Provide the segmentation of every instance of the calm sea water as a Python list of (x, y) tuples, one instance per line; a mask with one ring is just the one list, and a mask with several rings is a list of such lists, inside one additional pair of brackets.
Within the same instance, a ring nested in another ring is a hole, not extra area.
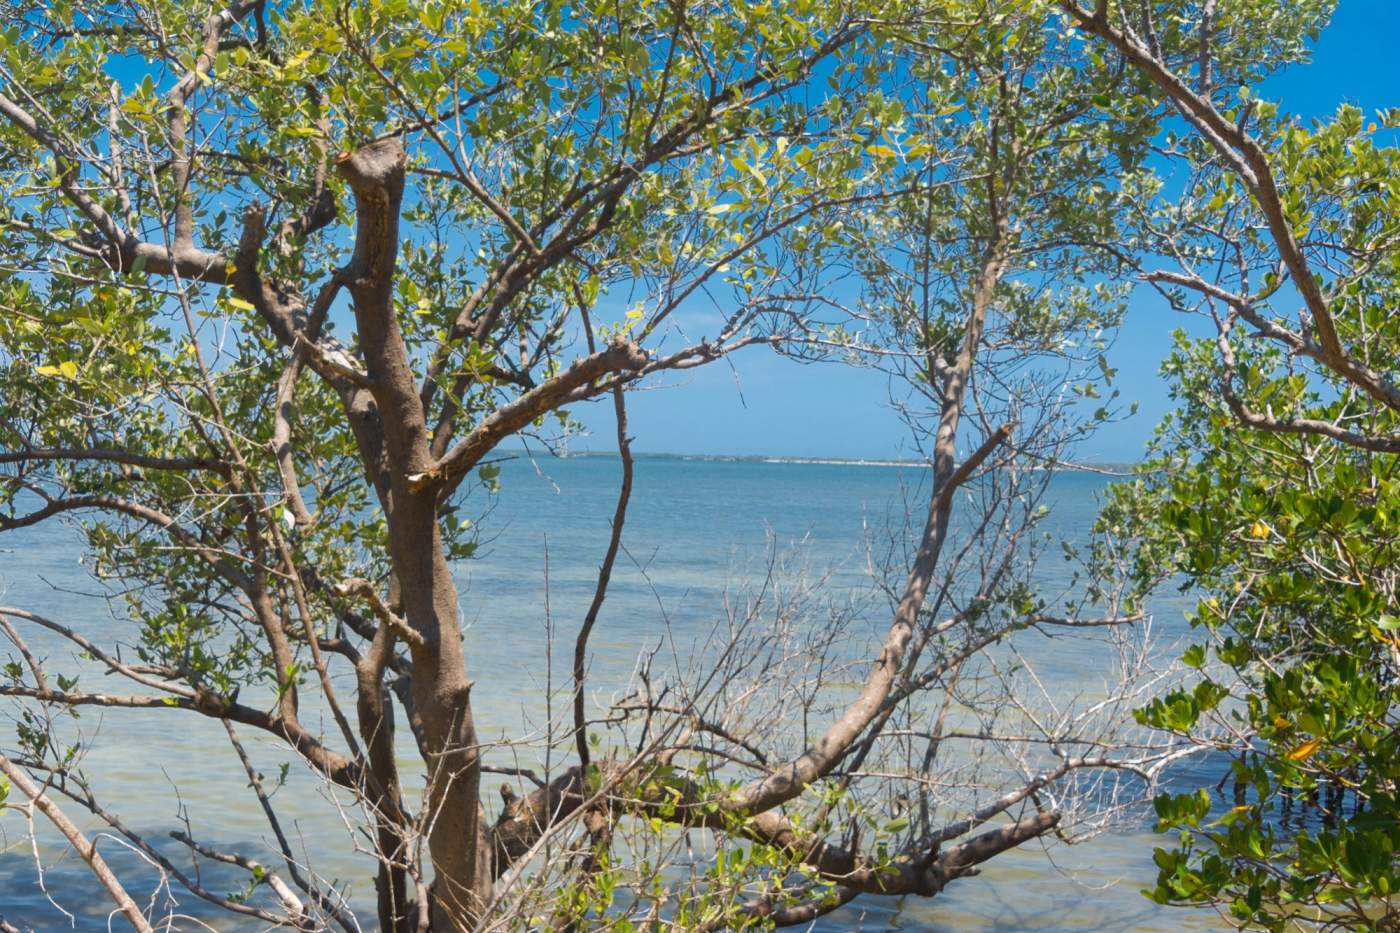
[[(832, 589), (858, 589), (866, 584), (865, 544), (901, 510), (904, 492), (924, 476), (909, 467), (639, 458), (633, 503), (613, 587), (593, 640), (592, 684), (621, 683), (640, 650), (667, 635), (678, 646), (700, 638), (719, 615), (724, 591), (763, 567), (768, 553), (797, 547), (806, 563), (832, 569)], [(519, 734), (545, 720), (546, 670), (566, 679), (573, 633), (589, 602), (611, 519), (619, 466), (611, 457), (505, 463), (501, 493), (480, 524), (484, 538), (478, 558), (458, 568), (479, 731), (486, 740)], [(1073, 848), (1033, 844), (998, 858), (979, 876), (958, 881), (936, 899), (863, 899), (820, 922), (821, 930), (1171, 930), (1213, 927), (1214, 915), (1154, 906), (1138, 892), (1153, 881), (1152, 837), (1144, 819)], [(71, 724), (90, 744), (82, 765), (104, 803), (133, 829), (152, 840), (182, 869), (194, 870), (188, 853), (167, 834), (188, 827), (198, 839), (275, 864), (265, 823), (220, 727), (184, 712), (87, 710)], [(75, 531), (52, 525), (0, 537), (0, 603), (45, 613), (105, 643), (133, 641), (84, 572)], [(41, 884), (20, 814), (0, 814), (0, 917), (37, 930), (106, 929), (108, 905), (83, 866), (40, 825)], [(277, 802), (295, 821), (292, 846), (324, 875), (344, 882), (367, 930), (373, 928), (373, 893), (366, 860), (316, 783), (299, 776), (295, 767)], [(100, 846), (138, 899), (153, 897), (158, 912), (184, 915), (183, 928), (258, 929), (258, 923), (232, 921), (179, 887), (152, 891), (158, 877), (115, 838), (104, 837)], [(1051, 532), (1082, 540), (1108, 479), (1085, 472), (1058, 475), (1049, 494)], [(1103, 662), (1070, 638), (1033, 646), (1051, 689), (1097, 675)], [(1183, 599), (1165, 595), (1154, 606), (1157, 632), (1168, 641), (1183, 633)], [(260, 768), (272, 776), (285, 756), (277, 745), (245, 735)], [(202, 864), (200, 880), (221, 895), (240, 889), (241, 876)], [(32, 640), (59, 670), (72, 669), (71, 651), (36, 634)], [(1053, 552), (1043, 561), (1042, 582), (1058, 587), (1064, 565)], [(96, 832), (99, 826), (71, 804), (66, 811)], [(120, 685), (89, 682), (90, 689), (120, 690)], [(873, 638), (888, 622), (870, 619)], [(13, 720), (15, 712), (0, 705), (0, 717)]]

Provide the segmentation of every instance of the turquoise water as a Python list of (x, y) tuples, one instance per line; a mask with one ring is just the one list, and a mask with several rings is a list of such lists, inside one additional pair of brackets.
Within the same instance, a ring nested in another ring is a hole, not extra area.
[[(676, 656), (696, 651), (722, 613), (723, 599), (763, 572), (770, 553), (786, 554), (830, 575), (828, 590), (837, 595), (868, 590), (866, 544), (876, 542), (924, 477), (918, 469), (887, 466), (779, 463), (640, 457), (634, 496), (614, 583), (594, 637), (590, 685), (602, 692), (627, 680), (639, 652), (663, 644)], [(478, 495), (465, 511), (483, 511), (479, 557), (458, 569), (478, 728), (484, 740), (496, 740), (539, 728), (568, 701), (557, 694), (549, 705), (547, 686), (566, 680), (573, 636), (591, 597), (612, 514), (620, 464), (611, 457), (517, 460), (504, 464), (501, 494), (490, 505)], [(1076, 847), (1031, 845), (993, 861), (979, 877), (960, 880), (936, 899), (864, 899), (823, 920), (817, 929), (1018, 930), (1167, 930), (1211, 926), (1212, 915), (1155, 907), (1138, 893), (1154, 875), (1145, 817), (1135, 816), (1114, 832)], [(187, 870), (190, 854), (165, 837), (187, 818), (196, 838), (274, 864), (266, 826), (221, 729), (214, 723), (174, 711), (85, 710), (75, 724), (91, 745), (82, 765), (103, 802)], [(52, 525), (0, 537), (0, 603), (39, 611), (108, 643), (130, 640), (83, 571), (74, 531)], [(367, 863), (320, 787), (293, 769), (277, 800), (295, 819), (293, 846), (326, 877), (342, 881), (367, 930), (374, 926)], [(0, 917), (39, 930), (69, 928), (70, 921), (38, 886), (22, 817), (0, 815)], [(107, 907), (85, 869), (40, 826), (47, 894), (75, 916), (77, 929), (105, 929)], [(1107, 477), (1067, 472), (1053, 481), (1047, 531), (1070, 540), (1083, 539)], [(1051, 690), (1070, 689), (1101, 672), (1104, 661), (1089, 642), (1044, 638), (1024, 644)], [(258, 929), (257, 922), (232, 922), (177, 886), (154, 892), (158, 915), (172, 910), (224, 929)], [(158, 877), (113, 839), (100, 844), (140, 902)], [(1168, 643), (1183, 633), (1183, 599), (1167, 595), (1154, 604), (1157, 635)], [(279, 746), (245, 735), (261, 770), (272, 775), (285, 758)], [(1037, 581), (1052, 591), (1064, 587), (1065, 564), (1054, 551), (1045, 556)], [(240, 877), (205, 865), (200, 878), (221, 894), (238, 889)], [(878, 638), (888, 618), (872, 611), (854, 626), (855, 637)], [(69, 651), (38, 636), (31, 641), (62, 670)], [(509, 764), (510, 754), (500, 749), (496, 763)]]

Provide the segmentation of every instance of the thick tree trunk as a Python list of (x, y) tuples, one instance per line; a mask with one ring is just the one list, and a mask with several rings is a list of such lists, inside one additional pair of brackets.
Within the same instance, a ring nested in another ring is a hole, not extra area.
[(412, 700), (428, 772), (426, 835), (434, 873), (432, 915), (435, 929), (469, 929), (489, 890), (490, 878), (483, 868), (479, 798), (480, 764), (470, 705), (470, 687), (458, 621), (457, 596), (437, 526), (437, 488), (412, 489), (410, 478), (428, 471), (432, 464), (426, 421), (404, 339), (394, 314), (392, 296), (406, 158), (401, 142), (392, 138), (340, 157), (338, 168), (355, 193), (357, 213), (356, 242), (348, 277), (371, 392), (382, 423), (389, 480), (384, 506), (389, 532), (389, 549), (399, 604), (392, 607), (422, 639), (412, 646)]

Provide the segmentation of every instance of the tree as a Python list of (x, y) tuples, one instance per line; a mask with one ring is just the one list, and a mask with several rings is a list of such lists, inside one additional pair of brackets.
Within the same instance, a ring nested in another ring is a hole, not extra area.
[[(1115, 756), (1143, 654), (1100, 701), (1040, 721), (1006, 686), (980, 694), (987, 729), (1003, 723), (1031, 734), (963, 731), (948, 711), (974, 694), (1014, 679), (993, 650), (1020, 630), (1110, 626), (1140, 618), (1113, 588), (1057, 599), (1033, 593), (1028, 548), (1045, 482), (1022, 467), (1027, 456), (1055, 461), (1069, 435), (1051, 427), (1066, 412), (1042, 381), (1012, 392), (1007, 371), (1028, 347), (1077, 362), (1061, 343), (1109, 325), (1119, 307), (1084, 284), (1111, 260), (1088, 245), (1132, 200), (1108, 179), (1142, 157), (1151, 109), (1134, 92), (1132, 131), (1118, 134), (1078, 94), (1066, 105), (1081, 65), (1039, 8), (631, 3), (625, 9), (469, 2), (194, 8), (164, 0), (122, 5), (15, 4), (0, 49), (0, 170), (13, 194), (2, 220), (5, 315), (0, 318), (0, 531), (65, 517), (80, 521), (98, 579), (106, 581), (136, 637), (138, 660), (23, 607), (0, 612), (16, 656), (0, 692), (24, 704), (18, 747), (0, 761), (16, 793), (64, 827), (56, 794), (90, 811), (196, 895), (245, 917), (307, 929), (354, 926), (342, 893), (293, 860), (273, 801), (240, 738), (250, 729), (284, 741), (295, 757), (351, 801), (369, 831), (381, 929), (469, 929), (524, 924), (572, 929), (601, 916), (621, 926), (665, 910), (693, 929), (802, 923), (863, 894), (929, 896), (1019, 843), (1095, 823), (1116, 804), (1114, 774), (1152, 779), (1170, 745)], [(931, 484), (883, 640), (871, 650), (854, 697), (834, 681), (839, 615), (802, 644), (795, 666), (791, 614), (815, 597), (755, 598), (720, 650), (652, 693), (589, 712), (584, 677), (623, 530), (632, 480), (624, 390), (659, 372), (698, 367), (757, 343), (908, 361), (935, 418)], [(623, 476), (588, 616), (580, 623), (568, 691), (570, 765), (520, 789), (521, 768), (488, 821), (480, 776), (491, 764), (473, 726), (472, 694), (510, 685), (472, 681), (452, 563), (471, 557), (476, 527), (461, 517), (471, 488), (497, 481), (488, 455), (517, 434), (570, 428), (567, 406), (610, 396)], [(196, 856), (246, 868), (248, 898), (219, 895), (130, 829), (77, 767), (61, 711), (95, 705), (201, 716), (221, 722), (278, 843), (271, 859), (214, 850), (182, 838)], [(1005, 757), (993, 795), (955, 795), (934, 811), (928, 789), (958, 773), (939, 762), (945, 740), (982, 742)], [(836, 273), (817, 258), (855, 255), (872, 281), (857, 317), (872, 322), (870, 336), (850, 341), (822, 325)], [(98, 671), (131, 684), (119, 695), (47, 673), (24, 628), (65, 639)], [(677, 343), (668, 324), (706, 289), (728, 296), (723, 325), (702, 341)], [(883, 281), (902, 261), (879, 244), (887, 229), (917, 232), (919, 299)], [(712, 829), (722, 840), (706, 871), (678, 877), (676, 828)], [(138, 930), (152, 923), (80, 835), (69, 835)], [(764, 716), (801, 684), (804, 715), (819, 723), (810, 738)], [(425, 789), (416, 807), (395, 744), (402, 715)], [(880, 65), (917, 63), (915, 91), (894, 94), (880, 79)], [(1094, 66), (1093, 99), (1119, 94), (1122, 63)], [(972, 411), (983, 434), (967, 455), (956, 455)], [(308, 703), (325, 704), (329, 734), (307, 725)], [(1102, 201), (1074, 204), (1075, 185), (1100, 185)], [(954, 526), (954, 507), (968, 493), (970, 531)], [(865, 763), (892, 760), (904, 770), (894, 780)], [(625, 291), (641, 297), (624, 308), (600, 297)], [(1035, 425), (1041, 444), (1011, 444)]]
[[(1141, 219), (1143, 245), (1157, 257), (1142, 273), (1179, 310), (1201, 314), (1214, 324), (1215, 336), (1194, 342), (1183, 335), (1167, 365), (1181, 407), (1158, 433), (1156, 476), (1121, 491), (1104, 523), (1140, 529), (1140, 579), (1180, 578), (1202, 594), (1193, 622), (1205, 638), (1185, 655), (1200, 672), (1196, 682), (1145, 707), (1142, 720), (1228, 754), (1233, 807), (1222, 808), (1206, 790), (1158, 799), (1159, 830), (1179, 832), (1175, 848), (1158, 850), (1157, 900), (1215, 905), (1236, 925), (1280, 929), (1299, 922), (1328, 928), (1389, 929), (1396, 918), (1396, 731), (1395, 422), (1400, 400), (1394, 380), (1400, 321), (1394, 313), (1400, 262), (1394, 222), (1400, 154), (1384, 135), (1397, 126), (1393, 113), (1369, 122), (1354, 106), (1309, 125), (1259, 97), (1254, 82), (1217, 82), (1221, 43), (1246, 34), (1259, 18), (1294, 16), (1296, 41), (1279, 49), (1278, 63), (1300, 56), (1333, 4), (1206, 4), (1164, 17), (1159, 4), (1084, 11), (1067, 4), (1080, 26), (1126, 57), (1178, 111), (1186, 126), (1169, 153), (1186, 178), (1179, 196)], [(1135, 16), (1150, 9), (1197, 45), (1195, 55), (1163, 53)]]

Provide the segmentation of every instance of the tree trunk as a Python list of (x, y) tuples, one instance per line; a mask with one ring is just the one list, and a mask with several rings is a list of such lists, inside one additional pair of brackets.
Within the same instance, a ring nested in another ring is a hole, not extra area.
[(400, 605), (392, 606), (423, 639), (412, 647), (412, 697), (428, 771), (426, 835), (434, 873), (432, 913), (434, 928), (468, 930), (490, 891), (490, 876), (483, 870), (479, 797), (480, 762), (470, 705), (470, 687), (458, 621), (457, 595), (437, 525), (437, 488), (412, 489), (411, 478), (427, 472), (432, 464), (427, 427), (407, 349), (393, 309), (392, 296), (406, 158), (401, 142), (390, 138), (341, 157), (337, 167), (354, 192), (357, 211), (356, 242), (348, 276), (367, 375), (383, 427), (389, 481), (384, 510), (388, 521), (390, 555)]

